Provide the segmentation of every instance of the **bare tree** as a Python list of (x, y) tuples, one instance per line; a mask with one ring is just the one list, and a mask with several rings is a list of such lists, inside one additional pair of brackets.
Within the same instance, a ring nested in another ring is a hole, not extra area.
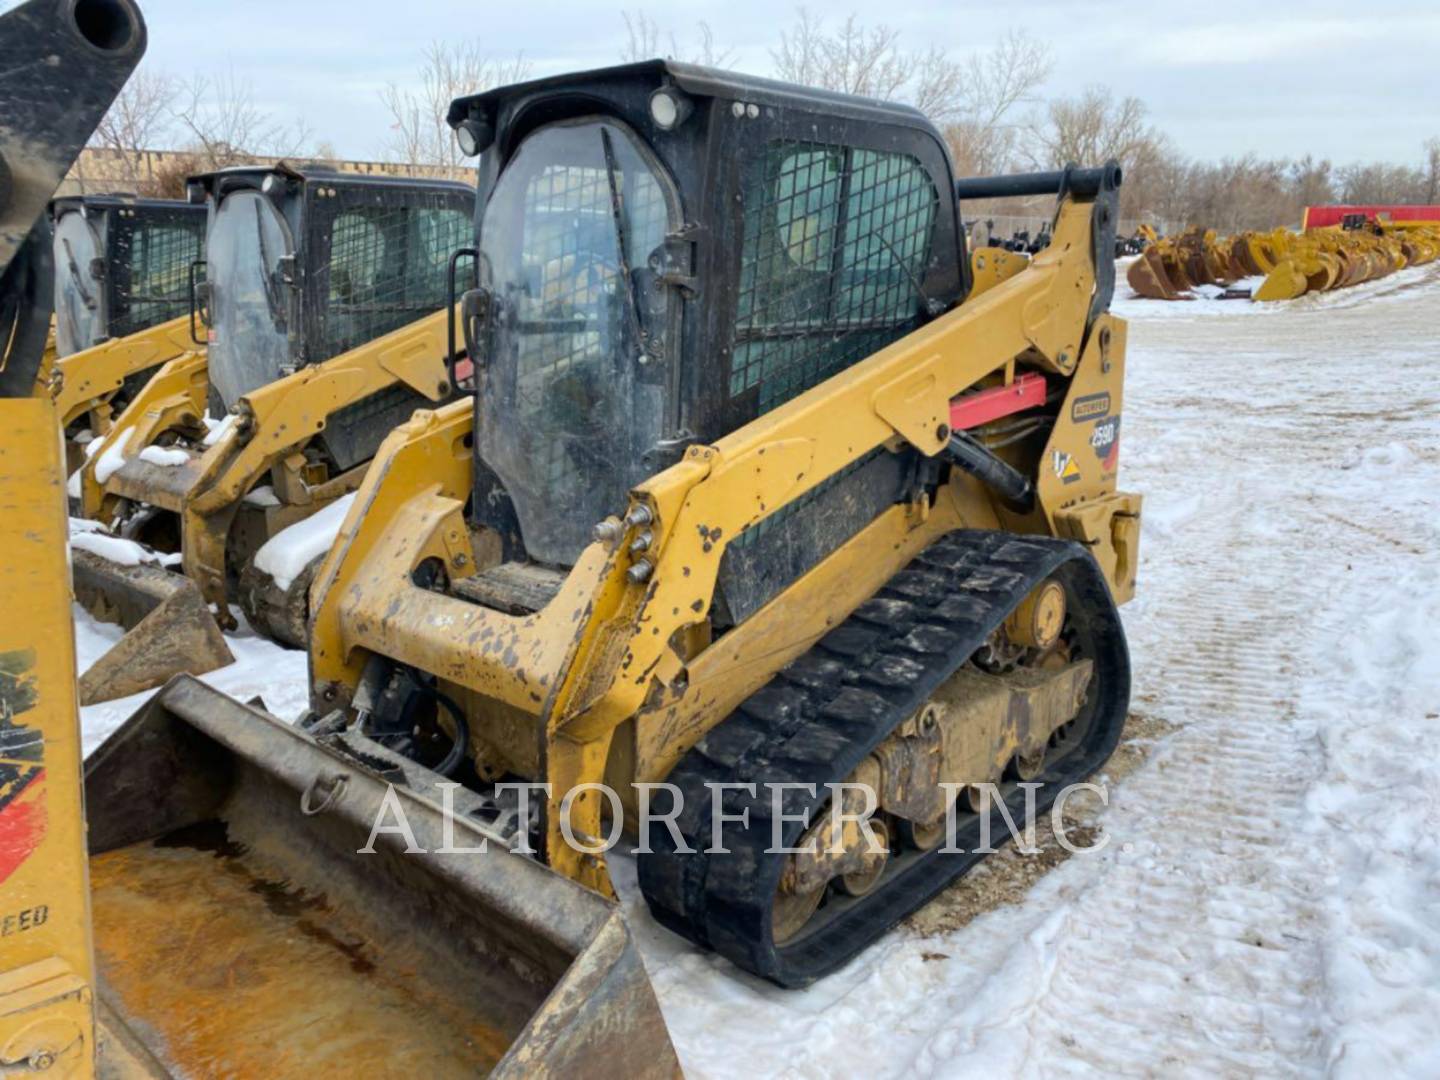
[(1020, 105), (1030, 101), (1052, 70), (1049, 49), (1022, 31), (1012, 31), (993, 47), (958, 60), (938, 45), (918, 52), (902, 48), (899, 31), (884, 24), (866, 26), (852, 16), (831, 32), (820, 17), (802, 7), (771, 54), (776, 74), (787, 81), (913, 105), (942, 127), (961, 173), (998, 172), (1010, 164), (1018, 137), (1012, 113)]
[(734, 60), (733, 50), (719, 48), (709, 25), (703, 21), (697, 23), (697, 41), (684, 48), (672, 31), (663, 35), (659, 25), (641, 10), (633, 13), (622, 11), (621, 16), (627, 31), (627, 39), (621, 50), (621, 60), (626, 63), (634, 63), (659, 57), (711, 67), (725, 67)]
[(238, 78), (232, 68), (215, 76), (197, 75), (186, 84), (183, 102), (173, 115), (191, 143), (189, 150), (198, 170), (205, 171), (250, 162), (258, 158), (285, 158), (301, 154), (310, 134), (302, 122), (288, 128), (255, 104), (251, 84)]
[(621, 60), (626, 63), (634, 63), (654, 58), (661, 55), (660, 30), (657, 24), (643, 11), (637, 11), (633, 14), (622, 10), (621, 16), (627, 31), (627, 41), (621, 51)]
[(1425, 159), (1424, 163), (1425, 183), (1425, 194), (1424, 201), (1426, 205), (1435, 205), (1440, 198), (1440, 137), (1432, 137), (1424, 143)]
[(899, 48), (899, 31), (884, 24), (865, 27), (852, 13), (835, 32), (826, 32), (822, 20), (801, 7), (795, 25), (789, 32), (782, 32), (780, 46), (771, 53), (779, 78), (806, 85), (884, 100), (903, 98), (912, 78), (915, 59)]
[(1335, 195), (1332, 177), (1332, 166), (1329, 160), (1315, 161), (1311, 155), (1307, 155), (1291, 164), (1289, 172), (1296, 212), (1307, 206), (1322, 205), (1334, 202)]
[(181, 87), (174, 78), (142, 67), (129, 80), (100, 123), (90, 141), (90, 146), (112, 152), (129, 187), (139, 193), (152, 195), (155, 177), (147, 173), (143, 165), (141, 151), (159, 148), (155, 145), (166, 136), (173, 124), (172, 109)]
[(1342, 202), (1357, 204), (1415, 204), (1425, 201), (1428, 191), (1428, 178), (1423, 170), (1408, 166), (1385, 162), (1355, 163), (1342, 167), (1337, 174)]
[[(972, 55), (963, 65), (942, 60), (936, 67), (921, 64), (921, 87), (936, 87), (923, 99), (917, 95), (916, 105), (942, 125), (960, 173), (981, 175), (1002, 172), (1013, 164), (1020, 131), (1014, 115), (1019, 107), (1034, 102), (1036, 93), (1052, 71), (1052, 60), (1048, 48), (1022, 31), (1011, 31), (989, 50)], [(933, 82), (924, 82), (927, 72), (939, 71)]]
[(1027, 153), (1037, 167), (1057, 167), (1069, 162), (1096, 163), (1115, 158), (1124, 163), (1141, 147), (1155, 137), (1155, 131), (1145, 122), (1146, 108), (1139, 98), (1130, 96), (1117, 100), (1107, 87), (1091, 86), (1074, 98), (1059, 98), (1051, 100), (1043, 118), (1032, 122)]
[(459, 171), (467, 166), (445, 119), (451, 100), (527, 78), (532, 64), (520, 54), (509, 60), (498, 60), (483, 53), (474, 43), (435, 41), (427, 48), (415, 87), (389, 83), (380, 97), (391, 118), (391, 135), (381, 153), (393, 162), (438, 166)]

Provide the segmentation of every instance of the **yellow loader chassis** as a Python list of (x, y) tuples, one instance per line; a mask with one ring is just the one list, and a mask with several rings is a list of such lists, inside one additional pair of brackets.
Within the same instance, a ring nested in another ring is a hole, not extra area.
[[(541, 730), (539, 759), (553, 794), (546, 815), (545, 854), (554, 868), (608, 895), (611, 889), (602, 856), (575, 851), (562, 838), (560, 802), (573, 787), (603, 781), (621, 725), (633, 727), (635, 780), (659, 779), (688, 741), (725, 715), (727, 704), (770, 676), (828, 625), (865, 601), (872, 579), (845, 578), (841, 569), (867, 563), (882, 580), (906, 561), (892, 537), (919, 528), (931, 536), (966, 525), (1050, 535), (1081, 506), (1115, 495), (1114, 457), (1095, 443), (1096, 424), (1119, 413), (1123, 383), (1123, 322), (1102, 314), (1082, 342), (1094, 285), (1090, 205), (1068, 198), (1060, 204), (1053, 241), (1024, 271), (710, 446), (692, 446), (683, 461), (636, 488), (629, 521), (611, 547), (598, 541), (585, 550), (553, 602), (532, 616), (511, 616), (415, 586), (410, 574), (424, 559), (439, 559), (454, 578), (473, 572), (478, 558), (462, 509), (470, 491), (467, 405), (419, 415), (383, 445), (312, 590), (312, 672), (320, 711), (345, 705), (371, 652), (408, 664), (491, 703), (495, 730), (528, 715)], [(1064, 377), (1086, 367), (1085, 392), (1110, 394), (1107, 417), (1063, 409), (1045, 452), (1055, 477), (1037, 485), (1037, 509), (1023, 515), (997, 503), (961, 474), (934, 504), (894, 508), (745, 624), (744, 634), (785, 636), (791, 644), (754, 665), (733, 633), (694, 657), (676, 649), (707, 616), (721, 556), (730, 540), (878, 446), (909, 444), (929, 456), (946, 448), (950, 398), (988, 377), (1009, 378), (1022, 354), (1034, 366)], [(1112, 591), (1122, 598), (1132, 590), (1138, 499), (1131, 497), (1084, 521), (1084, 529), (1129, 555), (1108, 560)], [(593, 790), (577, 798), (569, 816), (576, 833), (602, 837), (602, 798)], [(691, 675), (708, 665), (706, 684), (722, 688), (712, 700), (697, 692)], [(651, 535), (648, 551), (630, 551), (642, 525)], [(793, 602), (806, 594), (824, 598), (824, 607)]]
[(60, 436), (50, 401), (38, 398), (0, 399), (0, 550), (0, 595), (5, 598), (7, 617), (0, 620), (0, 898), (0, 957), (0, 1070), (54, 1068), (57, 1076), (87, 1070), (95, 1047), (91, 1013), (94, 985), (83, 809), (79, 784), (81, 757), (75, 687), (74, 630), (70, 612), (66, 516)]

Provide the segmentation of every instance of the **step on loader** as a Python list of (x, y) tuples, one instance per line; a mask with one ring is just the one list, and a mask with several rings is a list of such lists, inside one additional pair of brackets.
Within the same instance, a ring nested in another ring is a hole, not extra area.
[[(141, 972), (173, 969), (167, 939), (200, 932), (224, 898), (156, 929), (150, 873), (232, 867), (237, 881), (294, 882), (347, 956), (386, 971), (395, 925), (376, 925), (391, 901), (449, 915), (427, 892), (442, 876), (530, 914), (485, 919), (510, 941), (551, 942), (565, 925), (556, 896), (610, 905), (612, 843), (631, 832), (645, 902), (669, 929), (780, 986), (802, 986), (835, 969), (971, 868), (989, 799), (1020, 821), (1098, 770), (1116, 747), (1130, 695), (1129, 658), (1117, 608), (1135, 592), (1141, 498), (1117, 488), (1127, 325), (1109, 313), (1119, 166), (957, 181), (940, 133), (911, 109), (659, 60), (497, 89), (452, 103), (449, 119), (464, 150), (479, 155), (478, 282), (459, 310), (475, 395), (416, 414), (383, 442), (311, 587), (311, 713), (291, 727), (181, 676), (106, 741), (87, 769), (88, 805), (125, 824), (92, 844), (99, 925), (127, 929), (97, 948), (123, 1014), (144, 1015), (154, 990)], [(1056, 195), (1050, 245), (1026, 260), (967, 252), (959, 219), (964, 200)], [(411, 844), (384, 801), (443, 806), (450, 791), (459, 824), (500, 838), (483, 857), (436, 850), (433, 819)], [(653, 1036), (651, 1000), (628, 976), (604, 981), (584, 1000)], [(180, 1009), (162, 1008), (154, 1036), (173, 1048), (190, 1037)], [(352, 857), (357, 837), (385, 822), (384, 850)], [(265, 921), (254, 903), (233, 933), (252, 941)], [(300, 1016), (328, 994), (301, 988), (287, 999)], [(543, 783), (527, 812), (515, 789)], [(581, 997), (547, 998), (563, 1016)], [(608, 1072), (608, 1045), (589, 1065)]]
[[(236, 168), (191, 179), (192, 196), (210, 207), (205, 273), (194, 292), (206, 327), (206, 349), (181, 354), (154, 374), (81, 467), (76, 488), (81, 514), (142, 547), (124, 561), (179, 559), (178, 571), (108, 562), (92, 541), (80, 598), (98, 617), (120, 622), (129, 631), (83, 682), (87, 704), (155, 687), (180, 670), (200, 674), (230, 661), (217, 628), (237, 625), (228, 605), (235, 600), (256, 630), (285, 644), (304, 645), (309, 575), (383, 436), (421, 404), (444, 402), (455, 392), (447, 344), (450, 255), (471, 230), (473, 189), (456, 182), (372, 177), (281, 165), (274, 168)], [(216, 618), (198, 618), (209, 604)]]
[(202, 257), (206, 218), (204, 205), (120, 195), (86, 195), (57, 198), (50, 205), (55, 273), (55, 354), (52, 362), (42, 365), (36, 393), (53, 398), (66, 438), (67, 462), (73, 472), (84, 459), (84, 447), (93, 437), (105, 434), (131, 397), (160, 364), (204, 346), (192, 337), (190, 289), (193, 267)]

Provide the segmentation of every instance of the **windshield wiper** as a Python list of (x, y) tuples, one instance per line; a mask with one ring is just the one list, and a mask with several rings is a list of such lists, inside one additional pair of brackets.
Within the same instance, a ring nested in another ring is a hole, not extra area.
[(96, 310), (96, 302), (84, 285), (78, 264), (75, 258), (68, 238), (62, 238), (62, 244), (66, 253), (69, 272), (80, 295), (83, 303), (87, 310), (92, 311)]
[(262, 285), (272, 322), (276, 329), (282, 331), (286, 330), (286, 320), (277, 285), (273, 279), (265, 238), (262, 213), (260, 203), (257, 201), (252, 204), (254, 208), (259, 252), (261, 259), (261, 275)]
[(634, 290), (633, 276), (628, 258), (626, 232), (624, 226), (613, 145), (607, 128), (601, 127), (600, 132), (605, 160), (610, 197), (612, 216), (616, 232), (620, 273), (623, 281), (627, 310), (637, 345), (643, 355), (648, 352), (648, 343), (639, 318), (638, 305)]

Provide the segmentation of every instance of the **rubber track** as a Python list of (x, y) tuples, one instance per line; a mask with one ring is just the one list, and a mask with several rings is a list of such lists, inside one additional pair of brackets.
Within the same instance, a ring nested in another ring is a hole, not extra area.
[[(658, 820), (650, 825), (648, 854), (638, 855), (639, 883), (654, 916), (670, 929), (781, 986), (803, 986), (841, 965), (979, 861), (979, 818), (969, 813), (958, 818), (957, 852), (894, 851), (881, 886), (861, 900), (831, 894), (801, 936), (777, 949), (771, 937), (771, 904), (786, 855), (765, 853), (772, 844), (772, 784), (815, 784), (817, 795), (794, 788), (784, 791), (784, 814), (816, 813), (826, 802), (826, 783), (845, 781), (861, 761), (966, 661), (1021, 600), (1044, 578), (1054, 575), (1066, 585), (1077, 638), (1083, 654), (1095, 660), (1096, 678), (1081, 720), (1079, 741), (1037, 778), (1036, 813), (1046, 811), (1062, 787), (1090, 776), (1115, 750), (1128, 706), (1130, 683), (1128, 652), (1119, 618), (1102, 575), (1086, 548), (1072, 542), (986, 530), (960, 530), (935, 541), (834, 630), (772, 678), (685, 755), (667, 779), (684, 797), (677, 821), (684, 845)], [(727, 814), (749, 813), (749, 826), (727, 822), (722, 841), (729, 854), (710, 854), (712, 784), (755, 783), (757, 794), (727, 789), (721, 800)], [(786, 820), (781, 835), (783, 846), (795, 846), (805, 826), (801, 820)], [(1012, 788), (1006, 800), (1017, 823), (1024, 808), (1024, 792)], [(996, 814), (996, 844), (1009, 835)]]

